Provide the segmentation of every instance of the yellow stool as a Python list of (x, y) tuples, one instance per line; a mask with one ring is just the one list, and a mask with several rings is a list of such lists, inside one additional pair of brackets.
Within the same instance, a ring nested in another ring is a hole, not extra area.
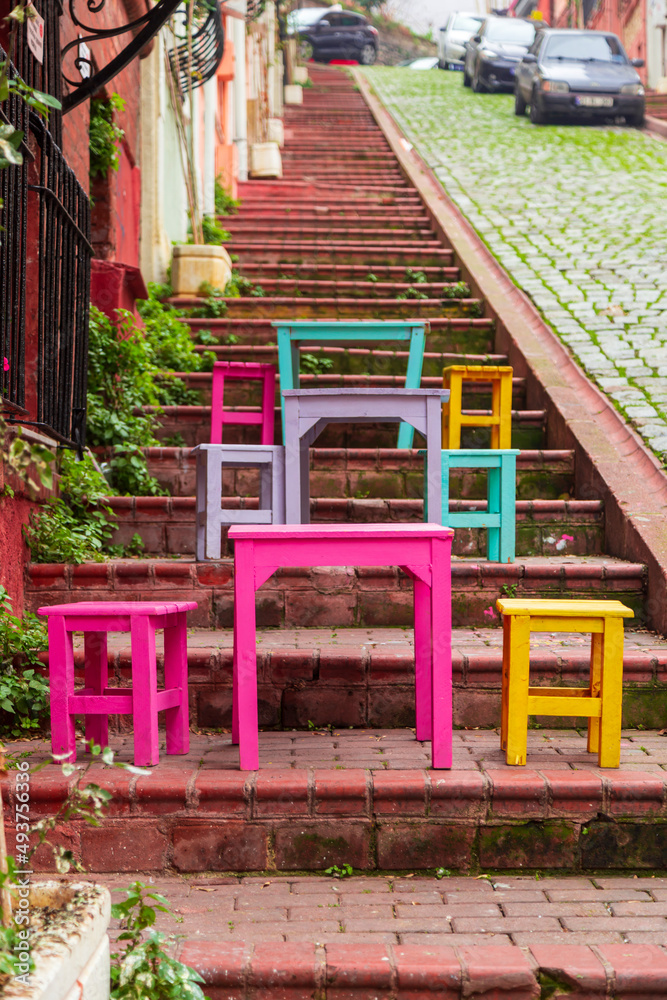
[[(527, 748), (527, 719), (533, 715), (588, 717), (588, 752), (597, 752), (599, 767), (618, 767), (620, 762), (623, 659), (623, 617), (633, 617), (634, 612), (618, 601), (610, 600), (596, 601), (497, 599), (496, 606), (503, 616), (503, 657), (501, 746), (506, 752), (506, 764), (525, 765)], [(530, 632), (565, 632), (591, 635), (590, 679), (588, 688), (529, 687)]]
[[(491, 449), (511, 449), (511, 417), (513, 368), (508, 366), (477, 366), (455, 365), (443, 369), (443, 388), (449, 389), (450, 393), (449, 401), (442, 405), (442, 449), (458, 449), (461, 445), (461, 426), (491, 426)], [(462, 393), (464, 381), (490, 382), (492, 387), (492, 415), (462, 415)]]

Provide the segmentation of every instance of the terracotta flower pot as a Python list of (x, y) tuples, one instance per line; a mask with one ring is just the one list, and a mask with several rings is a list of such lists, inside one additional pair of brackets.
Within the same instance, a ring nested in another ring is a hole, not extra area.
[(207, 281), (211, 286), (224, 290), (231, 276), (232, 263), (227, 251), (223, 246), (209, 245), (180, 244), (173, 247), (171, 278), (171, 285), (176, 296), (192, 296), (197, 295), (202, 284)]

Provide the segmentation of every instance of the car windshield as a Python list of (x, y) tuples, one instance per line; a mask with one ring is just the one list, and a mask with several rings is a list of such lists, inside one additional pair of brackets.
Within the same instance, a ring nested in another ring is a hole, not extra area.
[(467, 31), (471, 33), (476, 33), (479, 29), (482, 19), (462, 14), (460, 14), (455, 17), (451, 30), (456, 31)]
[(529, 46), (534, 41), (535, 29), (533, 25), (523, 20), (510, 18), (500, 18), (488, 20), (485, 37), (488, 41)]
[(625, 63), (626, 58), (616, 37), (590, 33), (592, 34), (554, 36), (549, 39), (545, 52), (545, 59), (549, 60), (584, 61), (591, 61)]

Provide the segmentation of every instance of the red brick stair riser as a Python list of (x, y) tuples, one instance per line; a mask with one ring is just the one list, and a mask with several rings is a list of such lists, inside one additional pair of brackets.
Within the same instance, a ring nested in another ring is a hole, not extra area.
[[(77, 566), (58, 564), (31, 564), (25, 590), (26, 607), (31, 610), (48, 603), (62, 603), (95, 597), (100, 600), (150, 600), (159, 594), (162, 600), (197, 600), (199, 608), (188, 616), (191, 624), (206, 627), (231, 627), (233, 615), (233, 566), (230, 560), (198, 564), (185, 558), (172, 560), (112, 560), (107, 563), (86, 563)], [(392, 567), (323, 569), (280, 569), (257, 594), (257, 619), (259, 627), (338, 627), (395, 625), (411, 627), (413, 618), (412, 582)], [(645, 574), (643, 565), (599, 558), (582, 561), (554, 558), (521, 560), (509, 565), (461, 560), (452, 564), (452, 610), (454, 626), (500, 624), (494, 609), (496, 599), (511, 590), (516, 596), (577, 598), (610, 596), (623, 601), (636, 611), (635, 628), (645, 619)]]
[[(289, 769), (264, 766), (257, 772), (203, 769), (173, 762), (146, 776), (117, 778), (94, 766), (90, 778), (114, 793), (103, 824), (96, 829), (81, 821), (70, 822), (60, 835), (88, 872), (159, 872), (169, 868), (182, 872), (223, 871), (320, 871), (332, 865), (350, 864), (361, 871), (423, 871), (441, 866), (444, 858), (454, 870), (507, 870), (508, 858), (528, 873), (537, 869), (582, 873), (592, 869), (637, 868), (635, 855), (623, 849), (624, 839), (652, 837), (651, 867), (664, 867), (667, 854), (667, 786), (664, 776), (637, 771), (629, 773), (527, 769), (429, 771), (425, 770)], [(74, 778), (66, 779), (54, 768), (31, 780), (31, 816), (50, 815), (62, 800)], [(34, 857), (34, 870), (53, 870), (53, 858), (48, 852)], [(13, 792), (5, 779), (2, 787), (8, 815), (13, 815)], [(231, 760), (237, 753), (222, 736), (220, 759)], [(14, 831), (8, 823), (7, 838), (10, 851), (14, 843)], [(271, 733), (262, 739), (270, 754)], [(362, 745), (358, 751), (360, 759), (368, 753)]]
[[(601, 555), (604, 550), (604, 517), (602, 501), (517, 501), (517, 555), (551, 555), (566, 550), (569, 555)], [(107, 501), (119, 520), (111, 544), (128, 544), (136, 533), (141, 535), (146, 555), (195, 555), (195, 496), (187, 497), (157, 498), (111, 497)], [(420, 499), (408, 500), (324, 499), (313, 498), (311, 502), (311, 521), (325, 523), (352, 523), (419, 522), (423, 520), (423, 503)], [(452, 554), (484, 559), (486, 555), (486, 532), (482, 529), (456, 529)], [(256, 475), (246, 477), (246, 488), (240, 496), (231, 492), (222, 499), (223, 510), (258, 509)], [(451, 501), (450, 510), (478, 510), (486, 508), (485, 501)], [(225, 546), (222, 555), (232, 555)], [(237, 472), (236, 481), (243, 479)]]

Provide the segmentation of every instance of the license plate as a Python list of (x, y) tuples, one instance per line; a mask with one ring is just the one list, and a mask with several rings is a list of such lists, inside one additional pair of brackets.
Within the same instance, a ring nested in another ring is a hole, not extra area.
[(575, 99), (575, 104), (579, 106), (588, 107), (610, 108), (613, 107), (614, 101), (612, 97), (594, 96), (577, 96)]
[(448, 64), (448, 68), (449, 70), (458, 71), (463, 71), (463, 68), (464, 70), (463, 64), (455, 63), (450, 63)]
[(514, 76), (516, 72), (516, 68), (514, 67), (510, 67), (509, 70), (509, 74), (512, 76)]

